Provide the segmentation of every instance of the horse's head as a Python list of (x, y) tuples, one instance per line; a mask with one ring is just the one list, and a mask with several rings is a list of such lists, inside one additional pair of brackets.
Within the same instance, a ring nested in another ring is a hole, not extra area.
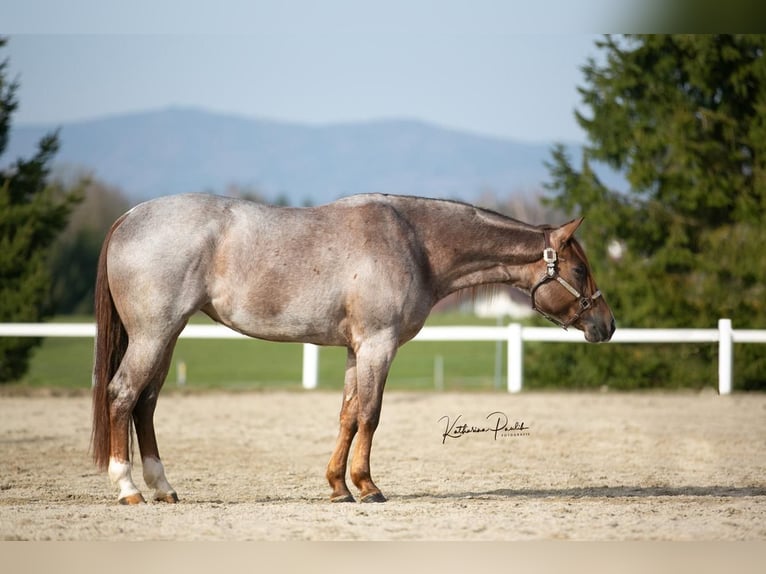
[(614, 317), (602, 294), (598, 289), (584, 251), (573, 235), (582, 221), (581, 217), (557, 228), (544, 228), (545, 245), (542, 255), (542, 260), (534, 264), (535, 273), (538, 278), (531, 289), (532, 306), (535, 310), (554, 323), (566, 329), (571, 326), (583, 331), (588, 342), (601, 342), (610, 340), (615, 330)]

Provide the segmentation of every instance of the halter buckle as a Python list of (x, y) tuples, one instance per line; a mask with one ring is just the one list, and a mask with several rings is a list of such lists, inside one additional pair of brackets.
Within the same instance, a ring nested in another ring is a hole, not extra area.
[(555, 274), (555, 266), (557, 259), (557, 254), (555, 250), (551, 247), (546, 247), (543, 251), (543, 259), (547, 266), (547, 270), (546, 272), (548, 277), (553, 277)]

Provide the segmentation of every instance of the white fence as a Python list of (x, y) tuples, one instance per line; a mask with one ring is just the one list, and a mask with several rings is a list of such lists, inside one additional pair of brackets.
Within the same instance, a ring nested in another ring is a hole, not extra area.
[[(507, 343), (507, 370), (508, 392), (515, 393), (521, 391), (523, 378), (523, 341), (586, 343), (582, 333), (576, 330), (566, 331), (557, 328), (543, 327), (526, 327), (514, 322), (506, 326), (458, 326), (424, 327), (412, 341), (502, 341)], [(732, 393), (733, 343), (766, 343), (766, 330), (734, 330), (730, 319), (719, 319), (717, 329), (617, 329), (610, 343), (719, 343), (719, 393), (723, 395)], [(95, 324), (74, 323), (0, 323), (0, 337), (95, 337)], [(180, 336), (186, 338), (211, 339), (243, 338), (247, 337), (220, 325), (188, 325)], [(302, 387), (309, 389), (316, 388), (318, 381), (319, 347), (305, 343), (303, 351)]]

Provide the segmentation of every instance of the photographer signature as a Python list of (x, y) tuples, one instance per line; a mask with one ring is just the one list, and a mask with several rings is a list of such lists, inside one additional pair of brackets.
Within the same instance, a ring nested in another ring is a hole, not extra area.
[[(448, 438), (456, 439), (468, 434), (477, 433), (492, 433), (494, 441), (500, 436), (517, 436), (528, 435), (529, 426), (525, 425), (524, 421), (516, 421), (511, 425), (506, 414), (500, 411), (495, 411), (487, 415), (486, 419), (490, 420), (491, 426), (476, 426), (465, 423), (458, 424), (463, 416), (459, 415), (453, 420), (447, 415), (441, 417), (438, 422), (445, 421), (442, 444), (445, 444)], [(495, 419), (493, 425), (490, 419)]]

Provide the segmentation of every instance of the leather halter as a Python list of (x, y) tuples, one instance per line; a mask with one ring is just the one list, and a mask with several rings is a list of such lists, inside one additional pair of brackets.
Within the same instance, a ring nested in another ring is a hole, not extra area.
[[(545, 318), (566, 330), (570, 326), (575, 322), (587, 311), (593, 307), (595, 300), (602, 296), (599, 289), (589, 296), (584, 296), (574, 287), (567, 281), (559, 275), (557, 263), (558, 259), (557, 252), (550, 246), (550, 230), (543, 230), (545, 245), (543, 252), (543, 258), (547, 266), (546, 271), (540, 279), (531, 290), (532, 308)], [(560, 284), (579, 301), (580, 306), (578, 310), (572, 317), (565, 321), (563, 321), (548, 314), (538, 307), (535, 298), (535, 294), (538, 288), (549, 281), (555, 281)]]

